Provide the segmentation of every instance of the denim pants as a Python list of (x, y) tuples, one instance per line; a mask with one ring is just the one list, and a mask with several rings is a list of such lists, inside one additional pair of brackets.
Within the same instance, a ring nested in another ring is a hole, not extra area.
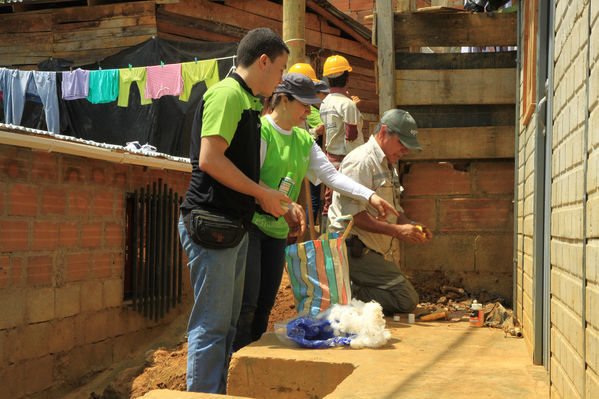
[(195, 243), (188, 234), (180, 217), (178, 226), (181, 243), (189, 259), (188, 265), (194, 294), (194, 303), (188, 323), (187, 391), (225, 394), (228, 367), (232, 351), (231, 350), (242, 300), (245, 267), (248, 244), (247, 233), (237, 247), (218, 250), (205, 248)]
[(285, 259), (286, 239), (273, 238), (260, 231), (256, 226), (252, 226), (249, 233), (249, 245), (247, 257), (242, 307), (237, 326), (237, 332), (232, 349), (235, 351), (259, 339), (263, 333), (267, 330), (269, 317), (281, 282)]
[(25, 102), (26, 94), (39, 96), (44, 108), (48, 132), (60, 133), (60, 121), (56, 82), (56, 72), (50, 72), (7, 70), (4, 73), (4, 101), (5, 123), (9, 124), (20, 125)]

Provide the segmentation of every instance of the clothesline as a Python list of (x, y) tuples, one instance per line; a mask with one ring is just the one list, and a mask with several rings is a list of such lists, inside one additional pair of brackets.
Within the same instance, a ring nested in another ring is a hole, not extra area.
[[(39, 97), (43, 105), (49, 132), (58, 133), (60, 120), (59, 115), (57, 77), (61, 74), (60, 92), (63, 100), (85, 99), (95, 104), (117, 101), (117, 106), (128, 107), (131, 84), (136, 83), (138, 88), (142, 105), (152, 104), (152, 100), (167, 95), (178, 96), (181, 101), (188, 101), (193, 87), (196, 83), (204, 81), (208, 88), (220, 80), (217, 60), (233, 59), (237, 56), (224, 57), (169, 64), (135, 67), (109, 69), (85, 70), (80, 68), (68, 71), (28, 71), (0, 68), (0, 91), (3, 95), (5, 123), (19, 125), (21, 121), (26, 95), (30, 94)], [(234, 63), (227, 76), (235, 69)]]

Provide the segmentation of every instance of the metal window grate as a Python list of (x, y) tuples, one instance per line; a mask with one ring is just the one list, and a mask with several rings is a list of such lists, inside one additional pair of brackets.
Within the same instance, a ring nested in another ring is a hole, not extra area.
[(126, 296), (131, 299), (133, 308), (146, 317), (156, 320), (161, 318), (179, 303), (181, 303), (182, 285), (182, 250), (178, 236), (178, 224), (179, 208), (182, 198), (159, 179), (158, 183), (153, 182), (150, 190), (150, 184), (127, 195), (127, 265), (125, 278)]

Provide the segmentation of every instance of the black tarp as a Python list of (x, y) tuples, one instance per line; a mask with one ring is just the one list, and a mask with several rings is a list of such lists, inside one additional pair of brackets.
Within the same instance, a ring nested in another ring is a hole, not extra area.
[[(150, 104), (141, 106), (136, 83), (130, 86), (129, 107), (118, 107), (116, 101), (105, 104), (93, 104), (85, 99), (66, 101), (62, 100), (59, 81), (58, 90), (62, 134), (103, 143), (122, 145), (130, 141), (137, 141), (141, 144), (148, 143), (156, 147), (157, 151), (171, 155), (188, 157), (191, 125), (196, 108), (206, 89), (205, 82), (197, 83), (194, 87), (188, 102), (180, 101), (176, 96), (164, 96)], [(104, 69), (127, 68), (130, 63), (133, 67), (167, 64), (225, 57), (236, 54), (237, 43), (198, 42), (180, 41), (158, 38), (153, 38), (120, 52), (94, 64), (79, 66), (84, 69)], [(26, 101), (21, 125), (46, 130), (44, 113), (40, 102)], [(68, 70), (72, 62), (53, 59), (41, 62), (38, 66), (40, 70), (53, 71)], [(233, 58), (218, 60), (219, 74), (221, 80), (225, 77), (233, 64)], [(61, 82), (61, 73), (56, 76)], [(5, 119), (0, 114), (0, 121)]]

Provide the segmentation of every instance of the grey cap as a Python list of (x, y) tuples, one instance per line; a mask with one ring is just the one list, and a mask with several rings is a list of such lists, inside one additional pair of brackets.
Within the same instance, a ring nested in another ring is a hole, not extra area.
[(402, 144), (409, 149), (416, 150), (423, 150), (417, 138), (417, 125), (413, 117), (406, 111), (399, 109), (391, 109), (384, 113), (381, 119), (381, 124), (386, 125), (391, 130), (397, 134)]
[(326, 93), (330, 93), (330, 89), (326, 82), (320, 80), (315, 82), (314, 81), (314, 86), (317, 93), (320, 92)]
[(282, 93), (287, 93), (297, 100), (305, 104), (319, 104), (323, 101), (316, 96), (316, 92), (313, 81), (305, 75), (297, 73), (287, 73), (282, 76), (282, 83), (278, 85), (273, 94)]

